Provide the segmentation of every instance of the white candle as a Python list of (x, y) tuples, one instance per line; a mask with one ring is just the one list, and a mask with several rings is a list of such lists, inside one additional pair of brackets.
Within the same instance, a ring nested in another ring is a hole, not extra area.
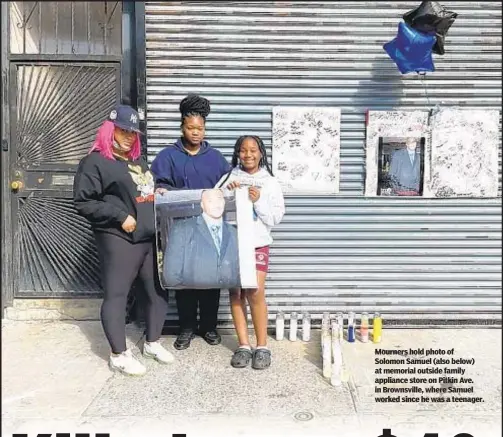
[(328, 332), (328, 328), (322, 335), (322, 370), (324, 378), (330, 378), (332, 369), (331, 362), (331, 340), (329, 330)]
[(302, 339), (304, 342), (308, 342), (310, 340), (311, 320), (310, 316), (306, 311), (303, 315), (302, 326)]
[(289, 341), (296, 341), (297, 339), (297, 331), (298, 317), (296, 312), (292, 312), (290, 318)]
[(337, 335), (337, 337), (333, 339), (332, 345), (333, 353), (333, 359), (331, 376), (330, 381), (332, 386), (340, 386), (342, 383), (342, 371), (343, 367), (342, 354), (341, 346)]
[(284, 339), (284, 315), (280, 310), (277, 314), (276, 319), (276, 341), (280, 341)]

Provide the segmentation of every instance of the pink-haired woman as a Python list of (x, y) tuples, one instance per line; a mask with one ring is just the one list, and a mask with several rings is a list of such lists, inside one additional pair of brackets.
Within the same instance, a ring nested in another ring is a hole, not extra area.
[(102, 124), (97, 133), (96, 139), (88, 155), (81, 160), (74, 181), (74, 201), (77, 211), (91, 222), (100, 259), (104, 297), (101, 309), (101, 319), (104, 331), (111, 348), (109, 363), (111, 368), (129, 375), (143, 375), (146, 371), (145, 366), (126, 348), (125, 319), (127, 296), (137, 275), (142, 281), (147, 295), (146, 322), (146, 338), (142, 354), (163, 363), (173, 362), (173, 356), (159, 342), (167, 309), (167, 299), (156, 285), (154, 201), (154, 181), (146, 161), (141, 155), (139, 133), (139, 117), (137, 111), (126, 105), (119, 105), (110, 114), (109, 119)]

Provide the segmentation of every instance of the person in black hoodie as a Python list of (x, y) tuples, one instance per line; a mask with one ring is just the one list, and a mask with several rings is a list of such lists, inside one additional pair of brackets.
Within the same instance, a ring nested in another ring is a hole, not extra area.
[[(206, 119), (210, 112), (210, 104), (208, 100), (195, 94), (190, 94), (180, 102), (181, 124), (181, 130), (182, 136), (174, 144), (167, 147), (158, 154), (152, 164), (151, 169), (154, 174), (157, 191), (188, 189), (194, 190), (201, 189), (212, 189), (223, 175), (230, 171), (230, 165), (219, 151), (211, 147), (209, 143), (204, 140)], [(216, 345), (221, 342), (221, 338), (216, 329), (220, 295), (220, 289), (200, 290), (183, 289), (175, 291), (180, 327), (180, 332), (174, 344), (175, 348), (179, 350), (188, 348), (197, 331), (209, 345)], [(198, 327), (197, 320), (197, 312), (199, 306), (200, 322)]]
[(119, 105), (110, 114), (109, 118), (101, 126), (89, 154), (81, 160), (74, 181), (74, 203), (77, 211), (89, 221), (93, 230), (100, 260), (104, 298), (101, 310), (101, 319), (104, 331), (111, 348), (109, 363), (111, 368), (129, 375), (143, 375), (146, 371), (145, 366), (126, 348), (125, 319), (127, 297), (133, 282), (138, 275), (142, 281), (147, 295), (146, 321), (147, 327), (143, 355), (163, 363), (173, 362), (173, 356), (159, 342), (167, 309), (167, 299), (157, 287), (155, 280), (156, 269), (155, 258), (154, 181), (145, 159), (141, 156), (139, 134), (139, 115), (131, 106)]

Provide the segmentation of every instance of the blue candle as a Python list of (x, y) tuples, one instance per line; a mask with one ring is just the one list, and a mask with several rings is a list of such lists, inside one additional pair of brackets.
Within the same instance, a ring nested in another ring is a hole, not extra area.
[(355, 330), (354, 326), (349, 326), (348, 329), (348, 342), (355, 342)]
[(349, 312), (348, 315), (348, 342), (355, 342), (355, 326), (354, 324), (355, 316), (354, 312)]

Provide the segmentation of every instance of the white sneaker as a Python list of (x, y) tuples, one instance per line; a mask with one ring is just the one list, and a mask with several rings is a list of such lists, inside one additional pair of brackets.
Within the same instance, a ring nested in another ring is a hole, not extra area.
[(161, 363), (166, 364), (174, 362), (174, 356), (161, 345), (159, 341), (153, 342), (149, 342), (145, 341), (143, 350), (143, 354), (145, 357), (152, 358)]
[(134, 376), (140, 376), (146, 374), (146, 367), (140, 362), (136, 358), (129, 349), (119, 355), (110, 355), (109, 365), (112, 370), (116, 370), (121, 372), (127, 375)]

